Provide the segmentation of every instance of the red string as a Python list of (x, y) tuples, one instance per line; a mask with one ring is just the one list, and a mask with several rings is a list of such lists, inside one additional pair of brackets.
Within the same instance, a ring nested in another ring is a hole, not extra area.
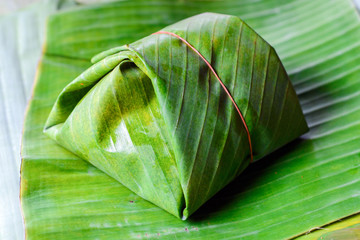
[(250, 134), (246, 123), (244, 118), (236, 103), (228, 90), (215, 71), (211, 65), (203, 56), (203, 55), (188, 42), (184, 39), (178, 35), (174, 33), (165, 31), (159, 31), (157, 32), (152, 34), (152, 35), (157, 34), (167, 34), (175, 37), (179, 39), (183, 42), (195, 52), (207, 65), (213, 73), (227, 94), (231, 100), (237, 111), (242, 121), (244, 126), (247, 133), (249, 143), (250, 153), (251, 158), (250, 163), (253, 161), (253, 156), (251, 140)]

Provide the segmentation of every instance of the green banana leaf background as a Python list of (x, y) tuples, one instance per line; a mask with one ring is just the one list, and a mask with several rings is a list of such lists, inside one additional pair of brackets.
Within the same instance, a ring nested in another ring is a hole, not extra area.
[[(193, 239), (283, 239), (301, 235), (342, 218), (359, 212), (359, 181), (360, 111), (359, 84), (360, 29), (359, 18), (352, 1), (317, 1), (183, 1), (179, 2), (157, 1), (128, 1), (86, 6), (59, 13), (51, 17), (48, 24), (43, 58), (39, 66), (33, 95), (25, 121), (22, 155), (21, 201), (25, 220), (26, 235), (28, 239), (102, 239), (157, 238), (172, 239), (176, 238)], [(100, 171), (63, 149), (42, 134), (42, 128), (56, 98), (64, 86), (90, 65), (89, 58), (102, 50), (132, 42), (181, 19), (206, 11), (230, 14), (241, 17), (276, 49), (294, 85), (310, 128), (309, 133), (271, 155), (253, 164), (237, 179), (207, 203), (187, 221), (182, 221), (140, 198)], [(4, 100), (4, 109), (9, 113), (10, 103)], [(17, 144), (4, 141), (9, 149)], [(344, 221), (352, 224), (355, 217)], [(300, 238), (313, 238), (312, 233)], [(4, 157), (13, 157), (12, 153)]]

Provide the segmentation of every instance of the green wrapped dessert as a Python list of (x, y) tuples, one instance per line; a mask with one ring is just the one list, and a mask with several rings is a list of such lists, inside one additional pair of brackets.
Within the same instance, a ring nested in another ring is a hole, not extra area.
[(93, 58), (94, 65), (81, 74), (60, 93), (45, 126), (44, 133), (61, 145), (103, 171), (140, 196), (180, 218), (186, 219), (210, 198), (240, 174), (252, 160), (258, 160), (301, 135), (308, 130), (298, 99), (284, 68), (273, 48), (240, 19), (234, 16), (206, 13), (189, 18), (167, 27), (159, 32), (127, 45), (108, 50)]

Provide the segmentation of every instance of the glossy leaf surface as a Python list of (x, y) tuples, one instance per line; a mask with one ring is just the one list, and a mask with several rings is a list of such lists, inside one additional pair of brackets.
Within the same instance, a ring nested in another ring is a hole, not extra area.
[[(41, 64), (33, 99), (25, 122), (22, 174), (22, 199), (28, 239), (46, 239), (50, 238), (65, 239), (90, 238), (118, 239), (120, 233), (123, 238), (166, 238), (201, 239), (205, 238), (282, 239), (302, 234), (314, 227), (323, 225), (359, 211), (359, 149), (359, 65), (359, 18), (350, 2), (346, 1), (307, 1), (265, 2), (230, 1), (225, 2), (160, 2), (121, 2), (62, 13), (50, 19), (45, 56)], [(99, 51), (132, 42), (181, 19), (205, 11), (220, 12), (239, 16), (245, 20), (275, 47), (287, 70), (298, 94), (311, 129), (304, 139), (286, 147), (267, 158), (253, 164), (248, 170), (195, 213), (188, 221), (182, 221), (140, 198), (114, 180), (55, 144), (41, 132), (54, 101), (65, 85), (91, 65), (87, 59)]]

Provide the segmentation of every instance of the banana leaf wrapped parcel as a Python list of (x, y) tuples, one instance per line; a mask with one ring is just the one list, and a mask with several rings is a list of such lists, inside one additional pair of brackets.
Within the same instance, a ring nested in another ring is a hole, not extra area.
[[(184, 20), (167, 27), (157, 34), (150, 35), (131, 44), (114, 48), (93, 57), (93, 65), (65, 87), (56, 100), (44, 129), (45, 134), (67, 149), (100, 169), (140, 196), (180, 218), (186, 219), (210, 198), (240, 174), (248, 165), (252, 159), (257, 160), (295, 139), (308, 130), (298, 99), (285, 70), (273, 48), (238, 17), (220, 14), (204, 13)], [(225, 87), (218, 82), (220, 78)]]

